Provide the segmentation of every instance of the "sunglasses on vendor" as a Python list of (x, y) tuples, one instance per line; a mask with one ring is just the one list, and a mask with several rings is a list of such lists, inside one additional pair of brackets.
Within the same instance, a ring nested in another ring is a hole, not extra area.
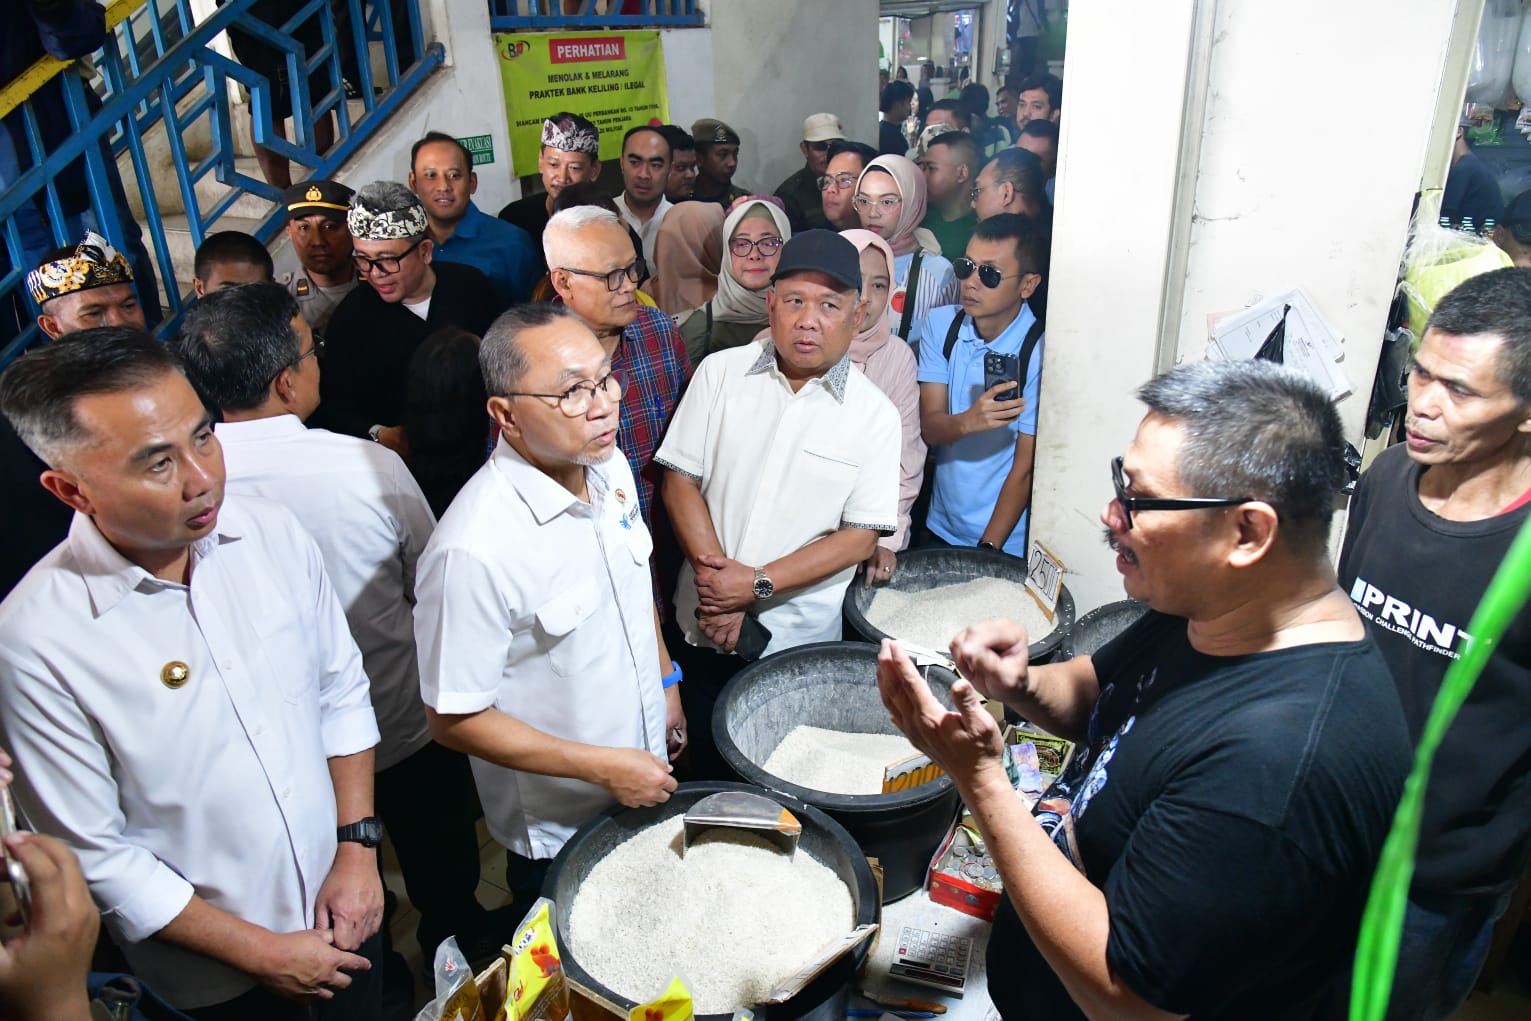
[(997, 289), (1004, 279), (1023, 278), (1029, 275), (1040, 275), (1025, 271), (1009, 276), (1002, 274), (997, 267), (990, 265), (980, 265), (965, 256), (954, 260), (952, 264), (955, 276), (960, 280), (967, 280), (976, 270), (980, 281), (987, 289)]

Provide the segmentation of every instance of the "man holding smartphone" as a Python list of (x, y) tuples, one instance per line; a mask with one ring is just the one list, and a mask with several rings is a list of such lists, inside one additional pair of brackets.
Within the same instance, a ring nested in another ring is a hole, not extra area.
[(1018, 214), (1001, 214), (979, 222), (963, 256), (953, 266), (961, 286), (961, 305), (934, 308), (926, 318), (919, 355), (922, 433), (935, 459), (927, 542), (957, 546), (977, 546), (1025, 557), (1043, 343), (1042, 326), (1026, 302), (1043, 280), (1050, 243), (1045, 225)]

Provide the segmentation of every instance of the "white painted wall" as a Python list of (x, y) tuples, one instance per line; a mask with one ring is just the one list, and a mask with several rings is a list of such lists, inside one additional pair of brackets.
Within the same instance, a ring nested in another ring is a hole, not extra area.
[[(823, 111), (836, 113), (850, 136), (875, 145), (877, 112), (876, 80), (878, 19), (878, 0), (772, 0), (761, 4), (743, 0), (715, 0), (707, 5), (711, 37), (714, 108), (707, 112), (731, 125), (741, 135), (741, 155), (734, 183), (767, 194), (804, 164), (799, 145), (804, 117)], [(689, 121), (680, 121), (672, 81), (672, 109), (677, 111), (676, 123), (689, 127)]]
[[(1457, 2), (1453, 0), (1349, 0), (1298, 0), (1269, 4), (1222, 0), (1212, 25), (1208, 88), (1187, 203), (1175, 204), (1181, 141), (1171, 129), (1191, 75), (1193, 3), (1164, 6), (1082, 1), (1071, 5), (1048, 336), (1040, 416), (1034, 534), (1065, 559), (1080, 610), (1121, 597), (1119, 582), (1099, 535), (1098, 515), (1110, 492), (1106, 462), (1127, 443), (1142, 413), (1130, 392), (1168, 361), (1202, 357), (1208, 313), (1240, 308), (1260, 296), (1301, 286), (1346, 339), (1345, 371), (1356, 393), (1339, 406), (1349, 435), (1357, 444), (1404, 241), (1411, 198), (1420, 183)], [(1152, 98), (1150, 116), (1124, 115), (1121, 98), (1126, 93)], [(1382, 97), (1385, 116), (1351, 114), (1359, 97)], [(1183, 278), (1171, 252), (1182, 236)]]
[(713, 115), (716, 108), (713, 69), (713, 34), (711, 28), (661, 29), (670, 117), (670, 122), (688, 130), (696, 119)]

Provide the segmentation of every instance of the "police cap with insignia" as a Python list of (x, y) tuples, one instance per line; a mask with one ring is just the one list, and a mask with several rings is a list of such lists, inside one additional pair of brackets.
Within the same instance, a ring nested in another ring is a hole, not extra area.
[(699, 145), (726, 144), (740, 144), (740, 137), (729, 125), (715, 118), (703, 118), (695, 121), (692, 126), (692, 133), (695, 143)]
[(352, 189), (337, 182), (326, 180), (310, 180), (295, 184), (285, 190), (283, 198), (289, 220), (316, 214), (344, 222), (354, 194)]

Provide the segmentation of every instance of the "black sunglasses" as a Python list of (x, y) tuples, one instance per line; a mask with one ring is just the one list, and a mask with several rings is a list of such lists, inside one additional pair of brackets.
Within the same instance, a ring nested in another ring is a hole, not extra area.
[(820, 153), (827, 152), (833, 142), (828, 140), (816, 141), (806, 143), (812, 151)]
[[(952, 261), (955, 275), (959, 280), (967, 280), (976, 270), (980, 281), (986, 288), (993, 289), (998, 288), (1003, 279), (1012, 278), (1002, 274), (998, 268), (991, 265), (980, 265), (965, 256)], [(1014, 277), (1023, 277), (1028, 274), (1023, 271)]]
[(1248, 502), (1250, 498), (1214, 498), (1192, 497), (1164, 498), (1132, 497), (1125, 492), (1123, 469), (1124, 458), (1119, 456), (1112, 459), (1111, 468), (1115, 499), (1122, 508), (1127, 531), (1133, 528), (1132, 511), (1153, 510), (1186, 510), (1236, 506)]

